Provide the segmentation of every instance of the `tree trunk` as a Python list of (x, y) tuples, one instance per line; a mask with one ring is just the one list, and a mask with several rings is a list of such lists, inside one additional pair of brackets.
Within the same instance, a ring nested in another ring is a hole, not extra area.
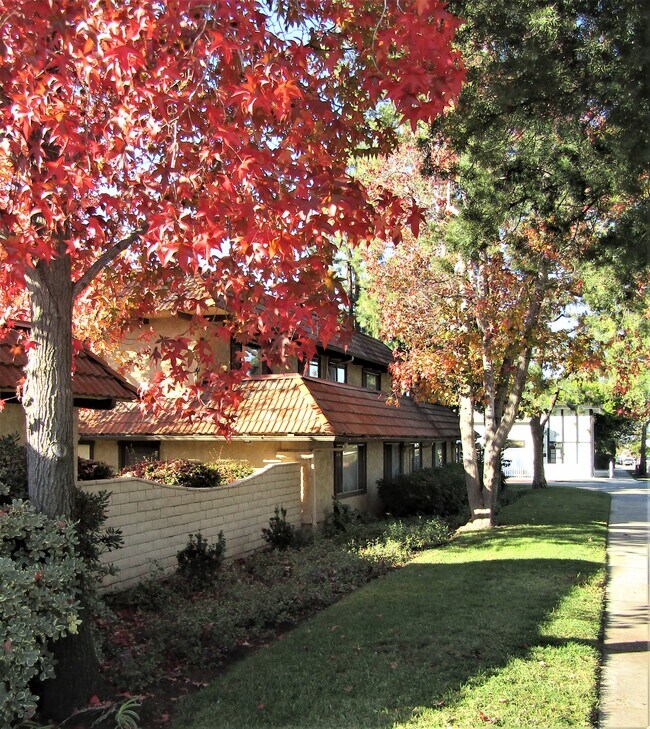
[(470, 509), (470, 519), (476, 528), (483, 526), (486, 518), (486, 506), (483, 500), (476, 448), (474, 424), (474, 406), (472, 398), (467, 394), (460, 397), (460, 409), (459, 416), (465, 476), (467, 490)]
[(645, 477), (647, 474), (647, 451), (646, 444), (648, 433), (648, 428), (650, 425), (650, 420), (648, 420), (643, 423), (641, 434), (640, 459), (638, 473), (639, 476)]
[[(69, 256), (63, 255), (48, 262), (41, 261), (25, 275), (31, 303), (31, 338), (35, 346), (28, 351), (23, 403), (26, 415), (28, 484), (30, 501), (40, 511), (51, 517), (72, 518), (74, 506), (74, 408), (72, 388), (72, 326), (73, 286)], [(41, 713), (46, 718), (63, 719), (75, 709), (85, 706), (98, 687), (99, 667), (88, 620), (83, 620), (78, 634), (67, 636), (51, 645), (56, 660), (55, 677), (39, 687)]]
[(26, 416), (27, 464), (30, 501), (37, 509), (51, 517), (71, 517), (73, 513), (74, 491), (74, 464), (72, 370), (72, 285), (69, 256), (53, 259), (49, 264), (42, 261), (26, 273), (26, 281), (31, 303), (31, 338), (35, 346), (28, 351), (23, 401)]
[(530, 424), (533, 446), (533, 474), (532, 489), (538, 489), (547, 488), (544, 467), (544, 426), (541, 421), (541, 416), (536, 414), (530, 418)]
[(493, 435), (486, 431), (486, 444), (484, 453), (483, 474), (483, 484), (484, 502), (489, 508), (489, 512), (486, 516), (490, 526), (493, 526), (495, 522), (495, 516), (501, 483), (501, 447), (497, 439), (496, 441)]

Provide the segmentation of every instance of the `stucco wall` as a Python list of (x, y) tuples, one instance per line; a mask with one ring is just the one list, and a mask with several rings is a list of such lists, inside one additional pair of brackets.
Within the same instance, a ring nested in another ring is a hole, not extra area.
[(25, 417), (22, 405), (15, 403), (7, 403), (0, 415), (0, 436), (3, 436), (17, 433), (20, 437), (21, 442), (25, 443)]
[(188, 534), (200, 531), (210, 543), (216, 541), (219, 531), (223, 530), (226, 541), (228, 558), (245, 555), (265, 545), (261, 532), (267, 526), (277, 504), (287, 509), (287, 521), (295, 525), (301, 523), (300, 484), (300, 463), (273, 464), (245, 479), (217, 489), (188, 489), (128, 478), (79, 483), (88, 492), (111, 491), (107, 525), (123, 529), (124, 547), (105, 557), (119, 568), (117, 576), (105, 578), (105, 589), (112, 591), (133, 585), (153, 570), (154, 559), (166, 570), (176, 568), (176, 553), (187, 544)]

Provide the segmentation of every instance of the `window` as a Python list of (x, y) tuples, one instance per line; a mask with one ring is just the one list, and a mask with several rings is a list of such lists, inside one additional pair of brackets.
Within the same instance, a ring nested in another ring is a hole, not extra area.
[(415, 471), (423, 469), (422, 460), (422, 443), (413, 443), (413, 470)]
[(384, 443), (384, 480), (391, 480), (400, 474), (401, 465), (400, 458), (400, 443)]
[(437, 467), (443, 465), (446, 461), (446, 453), (445, 444), (439, 442), (434, 444), (434, 466)]
[(144, 460), (160, 460), (160, 441), (121, 441), (119, 444), (119, 467), (124, 468), (128, 466), (134, 465)]
[(412, 444), (404, 444), (401, 449), (401, 473), (405, 474), (409, 474), (413, 473), (414, 467), (414, 448)]
[(78, 444), (77, 449), (77, 456), (91, 461), (94, 457), (94, 441), (85, 441), (81, 440)]
[(305, 374), (310, 377), (317, 378), (321, 378), (320, 369), (320, 357), (316, 357), (310, 360), (305, 368)]
[(346, 365), (330, 361), (328, 368), (328, 379), (335, 382), (340, 383), (346, 383)]
[(345, 444), (338, 450), (334, 452), (334, 481), (335, 495), (342, 495), (366, 491), (366, 450), (365, 445)]
[(242, 361), (248, 365), (248, 375), (259, 375), (264, 373), (263, 363), (260, 359), (260, 350), (258, 346), (248, 344), (243, 347), (243, 359)]
[(380, 373), (364, 369), (362, 373), (362, 383), (363, 387), (368, 389), (375, 390), (381, 390), (381, 375)]

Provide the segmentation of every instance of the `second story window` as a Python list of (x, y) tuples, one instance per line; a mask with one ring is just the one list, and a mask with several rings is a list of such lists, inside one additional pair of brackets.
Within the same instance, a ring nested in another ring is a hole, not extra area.
[(362, 383), (363, 387), (368, 389), (375, 390), (381, 390), (381, 373), (373, 371), (364, 369), (362, 375)]
[(243, 362), (248, 365), (248, 374), (253, 375), (259, 375), (264, 373), (263, 363), (260, 359), (260, 348), (254, 345), (245, 345), (243, 348)]
[(316, 357), (310, 360), (305, 368), (305, 375), (315, 378), (319, 378), (321, 376), (320, 371), (320, 357)]
[(346, 365), (335, 362), (330, 361), (328, 368), (328, 379), (335, 382), (340, 383), (346, 383)]

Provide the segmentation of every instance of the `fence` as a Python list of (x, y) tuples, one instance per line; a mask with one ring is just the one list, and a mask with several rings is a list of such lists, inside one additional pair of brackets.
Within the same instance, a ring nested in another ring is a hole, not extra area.
[(107, 525), (122, 529), (125, 546), (105, 557), (119, 569), (117, 576), (105, 578), (104, 589), (112, 591), (132, 586), (153, 570), (156, 564), (167, 570), (176, 566), (176, 553), (187, 544), (188, 534), (200, 531), (210, 543), (216, 541), (219, 531), (223, 531), (227, 547), (227, 558), (243, 556), (265, 545), (260, 531), (267, 525), (277, 504), (287, 509), (287, 521), (295, 525), (301, 523), (301, 467), (299, 463), (271, 464), (246, 478), (228, 485), (212, 489), (189, 489), (132, 478), (125, 478), (80, 482), (78, 486), (90, 492), (105, 490), (111, 492)]

